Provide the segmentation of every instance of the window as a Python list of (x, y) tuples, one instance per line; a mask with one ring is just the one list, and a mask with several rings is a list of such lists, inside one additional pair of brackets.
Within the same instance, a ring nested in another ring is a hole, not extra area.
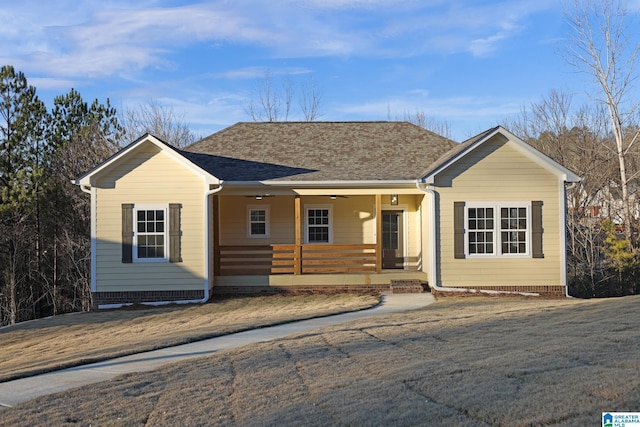
[(494, 250), (494, 208), (468, 208), (468, 254), (493, 254)]
[(527, 252), (527, 208), (523, 207), (502, 207), (500, 210), (500, 220), (501, 236), (502, 254), (526, 254)]
[(136, 205), (132, 203), (124, 203), (121, 205), (122, 217), (121, 227), (122, 235), (122, 263), (143, 262), (165, 262), (178, 263), (183, 262), (181, 254), (182, 233), (181, 228), (181, 217), (182, 205), (178, 203), (171, 203), (163, 205)]
[(134, 260), (141, 261), (168, 261), (167, 238), (167, 210), (166, 206), (148, 206), (140, 205), (135, 208), (133, 232), (134, 231), (133, 247)]
[(269, 207), (248, 206), (248, 223), (247, 227), (248, 231), (248, 237), (259, 238), (265, 238), (269, 237)]
[(326, 206), (311, 206), (306, 208), (306, 212), (305, 235), (307, 243), (331, 243), (332, 239), (331, 220), (331, 208)]
[(473, 203), (466, 207), (466, 254), (470, 256), (501, 255), (529, 255), (530, 232), (529, 217), (530, 204), (516, 203), (494, 204), (479, 204)]

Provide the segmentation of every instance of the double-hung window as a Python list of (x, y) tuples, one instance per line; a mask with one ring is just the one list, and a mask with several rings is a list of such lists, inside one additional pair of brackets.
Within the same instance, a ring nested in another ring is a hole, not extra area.
[(318, 206), (308, 206), (305, 210), (305, 239), (306, 243), (332, 243), (332, 214), (330, 206), (316, 205)]
[(270, 233), (269, 224), (269, 208), (265, 206), (249, 206), (247, 214), (248, 223), (247, 224), (247, 235), (251, 238), (268, 238)]
[(471, 257), (480, 256), (526, 256), (530, 255), (531, 227), (530, 203), (506, 203), (471, 203), (466, 206), (465, 215), (465, 225), (466, 231), (465, 248), (466, 255)]
[(467, 218), (468, 242), (467, 246), (469, 255), (482, 254), (493, 254), (495, 247), (495, 228), (494, 207), (484, 207), (470, 208), (467, 209)]
[(167, 244), (168, 240), (167, 235), (168, 228), (167, 223), (167, 206), (152, 206), (140, 205), (135, 207), (133, 228), (134, 234), (133, 242), (134, 246), (133, 251), (133, 259), (136, 261), (168, 261), (169, 257)]
[(502, 254), (528, 254), (528, 237), (529, 229), (528, 220), (529, 216), (527, 207), (500, 207), (500, 218), (501, 248)]

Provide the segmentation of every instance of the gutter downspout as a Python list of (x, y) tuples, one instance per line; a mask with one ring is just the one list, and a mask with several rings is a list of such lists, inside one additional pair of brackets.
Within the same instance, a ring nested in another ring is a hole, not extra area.
[(567, 228), (567, 191), (575, 187), (576, 183), (573, 182), (569, 185), (563, 185), (564, 190), (563, 195), (563, 227), (565, 232), (563, 241), (564, 241), (563, 247), (564, 253), (564, 270), (565, 292), (565, 298), (573, 298), (568, 291), (568, 276), (567, 255), (568, 245), (566, 232)]
[(96, 207), (96, 189), (88, 185), (80, 185), (78, 181), (72, 180), (72, 183), (79, 185), (81, 191), (90, 195), (90, 283), (91, 293), (96, 292), (97, 286), (97, 255), (96, 251), (97, 247), (96, 233), (97, 229)]
[(429, 287), (437, 291), (444, 292), (482, 293), (489, 294), (507, 294), (512, 295), (514, 294), (526, 296), (541, 296), (537, 293), (523, 292), (495, 291), (493, 290), (478, 290), (463, 288), (440, 287), (438, 284), (436, 255), (437, 247), (436, 234), (437, 230), (436, 223), (436, 193), (427, 183), (424, 187), (425, 183), (418, 180), (416, 183), (416, 188), (424, 193), (429, 195), (429, 207), (432, 212), (432, 219), (430, 222), (431, 258), (429, 261)]

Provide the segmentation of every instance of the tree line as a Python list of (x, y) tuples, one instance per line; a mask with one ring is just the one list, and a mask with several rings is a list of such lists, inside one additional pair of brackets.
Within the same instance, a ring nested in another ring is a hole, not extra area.
[(91, 309), (90, 270), (90, 197), (71, 182), (113, 154), (127, 142), (149, 132), (176, 146), (192, 143), (196, 139), (182, 119), (171, 109), (152, 101), (136, 109), (129, 109), (119, 115), (108, 99), (103, 103), (96, 100), (88, 104), (75, 89), (54, 98), (52, 108), (48, 110), (22, 72), (9, 65), (0, 68), (0, 326), (40, 317), (76, 311), (85, 311)]
[(88, 105), (75, 89), (54, 99), (50, 112), (38, 97), (35, 88), (29, 85), (23, 73), (4, 65), (0, 71), (0, 324), (4, 325), (38, 317), (68, 312), (89, 310), (91, 306), (90, 281), (90, 208), (87, 198), (71, 181), (113, 153), (119, 146), (124, 130), (118, 123), (115, 110), (108, 101), (101, 103), (96, 100)]

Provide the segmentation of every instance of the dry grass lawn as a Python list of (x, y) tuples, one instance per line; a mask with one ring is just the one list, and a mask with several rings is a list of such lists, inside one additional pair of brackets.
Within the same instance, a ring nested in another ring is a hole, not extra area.
[(176, 364), (158, 371), (122, 376), (113, 380), (40, 398), (0, 412), (0, 425), (184, 426), (207, 425), (271, 426), (282, 425), (329, 426), (339, 425), (522, 426), (546, 425), (571, 426), (600, 425), (601, 411), (640, 411), (640, 296), (601, 300), (547, 300), (499, 298), (446, 299), (416, 311), (359, 320), (269, 342), (219, 352), (214, 355)]
[(64, 315), (24, 323), (0, 329), (0, 382), (48, 371), (174, 345), (259, 327), (319, 316), (359, 310), (371, 307), (379, 302), (379, 297), (370, 295), (338, 294), (328, 295), (241, 297), (218, 299), (203, 305), (178, 305), (102, 311)]

